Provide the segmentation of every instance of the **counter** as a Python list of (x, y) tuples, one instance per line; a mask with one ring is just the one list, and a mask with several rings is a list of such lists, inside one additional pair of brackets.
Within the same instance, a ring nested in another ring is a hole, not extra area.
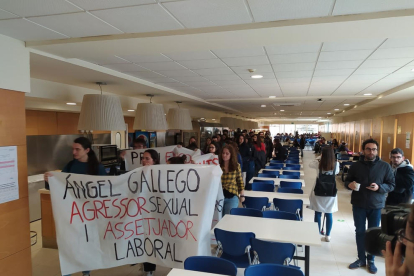
[(42, 248), (50, 248), (57, 249), (57, 245), (55, 225), (52, 209), (51, 199), (50, 195), (50, 191), (43, 188), (38, 190), (39, 195), (40, 194), (41, 209), (41, 213), (42, 221), (41, 219), (42, 233)]

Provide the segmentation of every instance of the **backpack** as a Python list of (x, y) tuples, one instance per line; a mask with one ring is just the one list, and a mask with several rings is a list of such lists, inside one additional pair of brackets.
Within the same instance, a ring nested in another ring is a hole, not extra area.
[(331, 175), (322, 174), (322, 172), (320, 168), (319, 170), (319, 174), (317, 180), (316, 178), (316, 182), (314, 190), (315, 196), (334, 197), (336, 196), (337, 192), (335, 175), (336, 169), (336, 163), (335, 161), (334, 171), (333, 169), (333, 174)]

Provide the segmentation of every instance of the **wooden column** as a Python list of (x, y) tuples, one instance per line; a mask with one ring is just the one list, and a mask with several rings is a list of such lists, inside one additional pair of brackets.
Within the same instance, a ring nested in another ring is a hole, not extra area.
[(28, 276), (32, 275), (30, 237), (28, 191), (26, 139), (25, 112), (25, 93), (8, 90), (0, 89), (0, 94), (1, 98), (0, 105), (0, 146), (17, 146), (19, 194), (19, 199), (9, 202), (0, 204), (0, 275), (11, 275)]

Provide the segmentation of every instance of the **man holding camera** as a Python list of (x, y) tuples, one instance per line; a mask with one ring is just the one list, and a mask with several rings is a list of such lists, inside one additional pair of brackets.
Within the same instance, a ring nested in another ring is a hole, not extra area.
[(379, 227), (381, 215), (381, 210), (385, 205), (385, 198), (386, 194), (394, 189), (395, 183), (394, 175), (389, 164), (381, 160), (378, 156), (378, 142), (372, 139), (369, 139), (363, 142), (362, 149), (364, 154), (359, 161), (352, 164), (348, 172), (345, 182), (345, 186), (352, 191), (351, 200), (356, 236), (356, 240), (358, 255), (358, 259), (349, 265), (350, 270), (368, 266), (368, 271), (373, 274), (377, 273), (377, 269), (374, 263), (374, 256), (365, 254), (365, 240), (366, 222), (368, 219), (368, 228)]
[(386, 205), (397, 205), (401, 203), (410, 203), (412, 197), (414, 180), (414, 172), (413, 167), (410, 163), (404, 156), (404, 152), (399, 148), (394, 148), (391, 152), (390, 156), (392, 168), (394, 172), (396, 185), (394, 191), (390, 192), (386, 200)]

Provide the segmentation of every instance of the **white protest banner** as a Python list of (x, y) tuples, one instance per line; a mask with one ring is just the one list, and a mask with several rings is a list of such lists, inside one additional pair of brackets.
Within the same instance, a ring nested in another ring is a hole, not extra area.
[[(140, 149), (136, 150), (126, 150), (125, 159), (126, 170), (129, 171), (142, 166), (141, 164), (141, 160), (144, 153), (147, 149)], [(166, 164), (166, 161), (170, 158), (176, 156), (175, 150), (176, 146), (166, 146), (168, 147), (164, 147), (150, 148), (157, 151), (160, 157), (160, 163), (162, 164)]]
[(222, 172), (219, 166), (182, 165), (157, 165), (138, 168), (121, 176), (93, 176), (52, 172), (53, 176), (49, 178), (53, 211), (55, 222), (62, 275), (80, 271), (107, 268), (128, 264), (147, 262), (173, 268), (183, 268), (183, 261), (190, 256), (211, 254), (210, 244), (211, 240), (210, 229)]
[(184, 155), (187, 157), (185, 162), (187, 163), (191, 163), (194, 157), (199, 156), (201, 156), (201, 151), (198, 149), (195, 151), (182, 147), (176, 147), (174, 150), (175, 156), (180, 156)]
[(219, 165), (219, 159), (217, 155), (210, 153), (208, 154), (201, 155), (193, 157), (192, 158), (192, 159), (195, 164), (204, 165)]

